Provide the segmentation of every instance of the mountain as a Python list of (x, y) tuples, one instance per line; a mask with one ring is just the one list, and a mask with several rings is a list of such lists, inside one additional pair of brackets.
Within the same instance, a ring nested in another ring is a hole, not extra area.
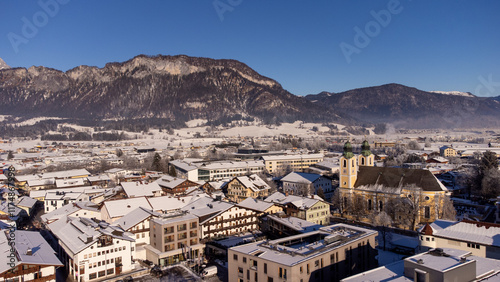
[(122, 63), (108, 63), (103, 68), (80, 66), (64, 72), (44, 67), (17, 68), (0, 71), (0, 113), (5, 114), (27, 116), (51, 116), (75, 118), (90, 120), (115, 119), (166, 119), (181, 125), (188, 120), (200, 118), (215, 122), (241, 118), (256, 117), (268, 122), (283, 122), (299, 120), (312, 121), (321, 121), (352, 122), (351, 118), (342, 115), (288, 92), (276, 81), (261, 75), (243, 63), (233, 60), (219, 60), (181, 55), (175, 56), (150, 56), (141, 55)]
[(1, 57), (0, 59), (0, 70), (5, 69), (9, 69), (10, 67), (10, 65), (9, 67)]
[(397, 127), (410, 128), (443, 128), (466, 127), (487, 127), (500, 126), (500, 103), (492, 103), (491, 99), (469, 95), (453, 95), (428, 92), (398, 84), (389, 84), (385, 85), (355, 89), (332, 95), (307, 95), (306, 99), (328, 107), (332, 110), (348, 114), (361, 121), (369, 123), (391, 123)]

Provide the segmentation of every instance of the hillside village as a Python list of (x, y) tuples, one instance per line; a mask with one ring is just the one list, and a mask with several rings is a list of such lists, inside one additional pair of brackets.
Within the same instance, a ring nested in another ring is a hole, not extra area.
[[(216, 281), (326, 281), (373, 281), (391, 277), (413, 280), (415, 275), (459, 275), (445, 270), (452, 258), (459, 260), (458, 269), (471, 269), (471, 280), (497, 277), (500, 272), (500, 246), (495, 238), (500, 235), (500, 172), (498, 166), (500, 143), (493, 137), (482, 143), (432, 139), (428, 137), (405, 137), (393, 140), (372, 136), (342, 137), (321, 139), (284, 135), (277, 137), (232, 137), (216, 143), (190, 141), (177, 144), (150, 143), (138, 140), (95, 142), (40, 141), (31, 147), (15, 147), (18, 140), (4, 140), (1, 147), (2, 181), (0, 215), (2, 234), (0, 240), (5, 253), (14, 253), (11, 266), (4, 264), (0, 274), (1, 281), (69, 281), (140, 280), (146, 277), (175, 277), (174, 269), (186, 277)], [(385, 258), (403, 256), (407, 259), (387, 263)], [(216, 276), (206, 272), (213, 266), (217, 268)]]

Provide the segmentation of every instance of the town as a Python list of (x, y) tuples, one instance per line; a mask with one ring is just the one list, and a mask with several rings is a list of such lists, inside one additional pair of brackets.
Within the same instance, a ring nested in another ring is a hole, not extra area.
[(435, 133), (393, 134), (364, 134), (321, 135), (322, 125), (295, 124), (306, 134), (299, 136), (291, 134), (220, 137), (217, 126), (204, 132), (171, 131), (169, 137), (132, 138), (115, 141), (63, 141), (55, 135), (32, 139), (22, 138), (2, 139), (0, 145), (1, 168), (0, 245), (4, 254), (0, 281), (393, 281), (492, 281), (500, 279), (500, 169), (500, 135), (491, 130), (478, 134), (448, 136)]

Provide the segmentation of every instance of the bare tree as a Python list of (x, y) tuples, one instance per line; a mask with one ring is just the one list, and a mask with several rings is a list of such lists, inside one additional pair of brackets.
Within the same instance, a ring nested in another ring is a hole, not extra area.
[(366, 203), (364, 197), (358, 194), (354, 194), (351, 199), (352, 200), (352, 204), (350, 212), (356, 219), (358, 221), (367, 215), (366, 212), (367, 212)]
[(411, 150), (421, 150), (421, 148), (418, 142), (414, 140), (410, 141), (407, 145), (407, 148)]
[(295, 191), (297, 195), (306, 196), (308, 196), (314, 194), (314, 189), (312, 183), (302, 182), (298, 182), (300, 183), (297, 183)]
[(441, 219), (450, 220), (456, 220), (456, 211), (454, 207), (453, 202), (448, 196), (444, 195), (440, 195), (436, 197), (436, 209), (438, 213), (438, 217)]
[(389, 228), (392, 224), (392, 218), (384, 211), (381, 212), (373, 216), (372, 222), (375, 226), (379, 227), (380, 233), (379, 233), (382, 238), (383, 242), (383, 247), (385, 251), (386, 249), (386, 242), (391, 240), (392, 236), (392, 234), (389, 229)]

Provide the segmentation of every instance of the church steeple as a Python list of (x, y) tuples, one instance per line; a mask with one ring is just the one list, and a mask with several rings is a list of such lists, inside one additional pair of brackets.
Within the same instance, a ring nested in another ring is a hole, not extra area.
[(352, 146), (350, 142), (351, 141), (347, 141), (344, 145), (343, 150), (344, 150), (343, 155), (346, 159), (350, 159), (350, 158), (354, 157), (354, 155), (352, 151)]
[(371, 155), (370, 146), (367, 140), (363, 141), (363, 142), (361, 146), (361, 153), (362, 155), (367, 157), (367, 156)]

